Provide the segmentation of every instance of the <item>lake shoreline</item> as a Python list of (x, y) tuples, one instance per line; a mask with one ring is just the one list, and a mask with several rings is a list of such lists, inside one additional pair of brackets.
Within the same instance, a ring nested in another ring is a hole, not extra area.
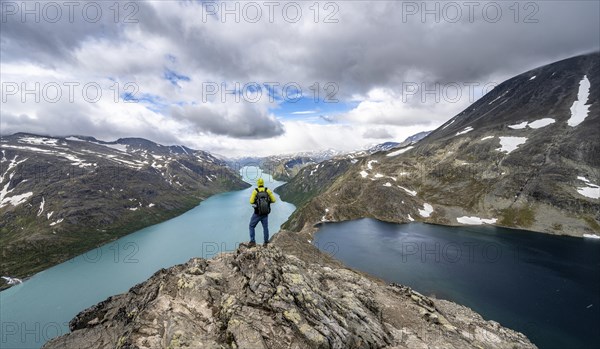
[[(306, 241), (346, 266), (390, 283), (399, 283), (413, 288), (422, 293), (469, 307), (487, 319), (492, 319), (508, 327), (524, 333), (541, 348), (590, 347), (585, 338), (595, 338), (589, 327), (600, 324), (599, 303), (600, 285), (594, 277), (594, 268), (600, 267), (600, 243), (595, 239), (581, 239), (571, 236), (543, 235), (528, 231), (485, 226), (452, 227), (422, 222), (407, 224), (390, 223), (367, 218), (340, 222), (329, 222), (301, 232)], [(574, 264), (576, 272), (568, 272)]]
[[(310, 232), (311, 236), (318, 231), (320, 226), (327, 223), (341, 223), (359, 220), (367, 218), (376, 220), (380, 222), (394, 224), (403, 224), (420, 223), (437, 226), (457, 228), (464, 227), (480, 227), (487, 226), (518, 231), (554, 236), (570, 237), (575, 238), (595, 240), (600, 239), (600, 235), (581, 233), (581, 235), (567, 234), (561, 233), (559, 234), (548, 231), (526, 229), (522, 228), (518, 228), (496, 224), (447, 224), (436, 222), (418, 221), (420, 220), (410, 221), (401, 221), (387, 220), (371, 217), (357, 217), (341, 220), (329, 220), (316, 222), (312, 228), (305, 228), (301, 231)], [(585, 236), (587, 235), (593, 235), (596, 237)]]

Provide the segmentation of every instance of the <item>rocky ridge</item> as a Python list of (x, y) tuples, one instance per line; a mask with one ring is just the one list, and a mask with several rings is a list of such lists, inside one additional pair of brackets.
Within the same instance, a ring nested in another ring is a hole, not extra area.
[(65, 348), (263, 348), (457, 348), (523, 349), (535, 348), (524, 335), (501, 326), (496, 322), (484, 320), (470, 309), (450, 302), (427, 297), (401, 285), (387, 285), (382, 281), (346, 268), (306, 242), (304, 234), (280, 232), (268, 248), (240, 246), (235, 252), (222, 254), (210, 260), (193, 259), (185, 264), (162, 270), (124, 294), (112, 297), (78, 314), (70, 323), (71, 333), (52, 340), (45, 345), (44, 349)]

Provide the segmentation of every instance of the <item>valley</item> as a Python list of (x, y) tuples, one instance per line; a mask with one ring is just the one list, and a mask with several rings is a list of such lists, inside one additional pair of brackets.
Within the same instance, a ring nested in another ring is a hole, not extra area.
[(2, 137), (0, 145), (2, 156), (0, 163), (0, 214), (2, 218), (0, 225), (0, 238), (1, 252), (0, 275), (23, 278), (139, 229), (182, 214), (213, 194), (244, 188), (248, 186), (235, 171), (227, 167), (224, 162), (206, 152), (178, 146), (165, 146), (140, 138), (120, 139), (114, 142), (103, 142), (90, 137), (53, 137), (22, 133)]

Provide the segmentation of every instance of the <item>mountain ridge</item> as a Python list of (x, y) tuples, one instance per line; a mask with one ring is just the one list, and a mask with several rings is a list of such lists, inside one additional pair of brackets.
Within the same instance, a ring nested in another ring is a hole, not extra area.
[(129, 233), (178, 215), (192, 208), (210, 195), (250, 186), (222, 161), (206, 152), (177, 146), (165, 146), (140, 138), (121, 139), (111, 142), (100, 141), (92, 137), (80, 136), (54, 137), (23, 133), (17, 133), (1, 138), (0, 181), (0, 232), (1, 252), (0, 275), (22, 278)]
[[(596, 153), (600, 147), (600, 75), (599, 52), (572, 58), (534, 69), (503, 82), (493, 90), (414, 145), (360, 158), (343, 172), (337, 171), (338, 163), (325, 164), (311, 174), (305, 169), (287, 184), (277, 189), (284, 199), (301, 206), (284, 226), (296, 232), (324, 220), (337, 221), (368, 217), (390, 222), (407, 223), (416, 220), (444, 225), (489, 224), (555, 234), (579, 236), (600, 236), (600, 207), (598, 200), (600, 177), (600, 161)], [(586, 100), (581, 102), (589, 109), (581, 124), (572, 126), (568, 124), (572, 117), (571, 110), (578, 100), (582, 84), (587, 78), (591, 82)]]

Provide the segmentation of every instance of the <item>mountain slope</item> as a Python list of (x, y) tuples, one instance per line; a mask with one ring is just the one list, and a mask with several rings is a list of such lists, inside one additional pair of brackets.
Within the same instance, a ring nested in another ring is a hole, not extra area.
[(296, 175), (300, 170), (309, 165), (317, 164), (321, 162), (341, 155), (343, 153), (330, 149), (329, 150), (314, 152), (303, 152), (294, 154), (280, 155), (274, 155), (263, 158), (259, 160), (260, 168), (264, 171), (272, 175), (275, 180), (288, 181)]
[(420, 132), (411, 136), (407, 137), (405, 140), (400, 143), (394, 142), (387, 142), (376, 145), (368, 149), (367, 151), (369, 154), (373, 154), (377, 152), (383, 151), (387, 151), (392, 149), (404, 147), (417, 143), (431, 133), (431, 131), (423, 131), (425, 132)]
[(48, 137), (21, 133), (1, 138), (0, 147), (2, 155), (0, 161), (0, 232), (1, 254), (0, 275), (24, 277), (133, 231), (177, 215), (193, 207), (212, 194), (247, 187), (238, 175), (226, 167), (224, 163), (208, 153), (178, 146), (164, 146), (141, 138), (128, 138), (110, 142), (99, 141), (91, 137)]
[(304, 241), (299, 241), (300, 234), (281, 232), (269, 248), (258, 247), (249, 249), (242, 245), (236, 252), (222, 254), (210, 260), (193, 259), (185, 264), (159, 271), (148, 280), (134, 287), (127, 293), (110, 298), (78, 314), (70, 323), (71, 333), (50, 341), (43, 348), (257, 348), (462, 348), (516, 349), (535, 348), (524, 335), (502, 327), (493, 321), (486, 321), (469, 309), (450, 302), (426, 297), (404, 286), (390, 285), (346, 268)]
[[(362, 158), (337, 177), (329, 179), (329, 185), (292, 216), (286, 226), (297, 231), (323, 220), (339, 221), (363, 217), (370, 217), (393, 222), (408, 222), (415, 220), (450, 225), (488, 223), (543, 232), (578, 236), (600, 233), (600, 158), (597, 153), (600, 148), (600, 58), (598, 52), (568, 59), (529, 71), (506, 81), (415, 145)], [(311, 183), (312, 177), (292, 181), (279, 189), (283, 199), (295, 196)]]

